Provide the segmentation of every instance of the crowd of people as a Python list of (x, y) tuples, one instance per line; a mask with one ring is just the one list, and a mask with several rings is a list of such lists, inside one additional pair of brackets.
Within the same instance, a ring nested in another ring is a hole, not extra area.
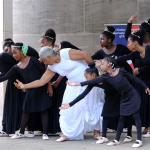
[[(56, 33), (52, 28), (43, 33), (40, 42), (41, 48), (39, 53), (33, 48), (23, 43), (14, 43), (12, 39), (8, 38), (4, 40), (3, 51), (0, 55), (0, 82), (8, 80), (5, 93), (2, 123), (2, 129), (0, 132), (0, 137), (5, 137), (14, 134), (11, 138), (14, 139), (25, 138), (24, 131), (28, 130), (28, 137), (32, 138), (35, 136), (34, 131), (40, 131), (44, 140), (49, 140), (48, 133), (55, 134), (61, 132), (60, 137), (55, 141), (60, 142), (71, 140), (82, 140), (87, 132), (93, 132), (93, 138), (97, 140), (96, 143), (102, 144), (107, 142), (109, 146), (118, 145), (121, 134), (126, 127), (127, 131), (127, 135), (123, 142), (129, 142), (133, 141), (132, 134), (132, 125), (135, 125), (137, 130), (137, 139), (131, 147), (138, 147), (142, 146), (142, 142), (141, 133), (144, 133), (143, 137), (150, 137), (150, 89), (150, 58), (150, 19), (142, 23), (137, 32), (131, 33), (132, 22), (140, 15), (133, 15), (128, 21), (125, 37), (128, 42), (128, 47), (120, 44), (113, 44), (115, 37), (114, 33), (115, 29), (111, 26), (107, 26), (100, 35), (100, 43), (101, 49), (91, 56), (88, 52), (84, 51), (67, 41), (62, 41), (59, 45), (55, 44), (56, 38)], [(106, 134), (109, 128), (117, 131), (115, 139), (109, 143)], [(134, 71), (126, 61), (131, 59), (134, 65)], [(98, 65), (103, 74), (100, 75), (100, 71), (97, 69)], [(145, 128), (141, 132), (141, 127)], [(14, 133), (19, 130), (18, 134)]]

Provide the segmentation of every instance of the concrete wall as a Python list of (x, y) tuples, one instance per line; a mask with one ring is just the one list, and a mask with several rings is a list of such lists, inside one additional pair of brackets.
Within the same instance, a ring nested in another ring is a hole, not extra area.
[[(5, 39), (9, 37), (12, 38), (13, 36), (13, 25), (12, 20), (13, 22), (12, 15), (13, 15), (12, 10), (12, 0), (0, 0), (0, 24), (1, 22), (0, 29), (0, 43), (4, 43), (3, 42), (3, 39)], [(0, 83), (0, 120), (3, 120), (1, 119), (2, 115), (3, 109), (2, 110), (3, 105), (5, 92), (6, 86), (7, 81)], [(2, 46), (2, 44), (0, 46), (0, 52), (2, 52), (3, 51)]]
[(39, 46), (38, 41), (40, 38), (41, 34), (49, 28), (53, 28), (57, 34), (57, 43), (63, 40), (69, 41), (82, 49), (87, 51), (92, 54), (96, 51), (100, 49), (99, 42), (99, 36), (101, 32), (102, 32), (104, 28), (104, 24), (110, 23), (111, 24), (115, 24), (119, 23), (122, 24), (126, 23), (130, 16), (134, 14), (139, 14), (142, 16), (133, 23), (141, 23), (146, 19), (150, 18), (149, 10), (150, 6), (150, 0), (13, 0), (13, 20), (14, 42), (19, 42), (20, 41), (32, 46), (38, 50), (39, 50)]

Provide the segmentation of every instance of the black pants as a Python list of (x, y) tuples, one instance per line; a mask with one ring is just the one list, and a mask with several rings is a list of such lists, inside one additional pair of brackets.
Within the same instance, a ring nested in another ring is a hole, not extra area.
[[(116, 139), (118, 141), (119, 141), (124, 125), (125, 121), (129, 122), (129, 121), (131, 118), (132, 115), (134, 119), (136, 124), (137, 134), (137, 139), (140, 140), (141, 140), (141, 121), (139, 111), (137, 111), (137, 112), (133, 114), (130, 116), (120, 116), (120, 118), (117, 130)], [(128, 135), (131, 136), (132, 136), (131, 133)], [(130, 132), (132, 131), (130, 129), (129, 128)], [(132, 129), (132, 126), (131, 127)]]
[[(103, 125), (102, 130), (102, 137), (106, 137), (107, 130), (110, 117), (103, 117), (103, 122), (102, 127)], [(127, 135), (129, 136), (133, 136), (131, 135), (132, 125), (132, 116), (128, 117), (127, 127), (128, 129)]]
[[(46, 110), (41, 112), (39, 113), (41, 113), (41, 117), (43, 129), (43, 134), (48, 134), (47, 131), (48, 133), (47, 129), (48, 131), (48, 111)], [(27, 125), (29, 121), (31, 113), (29, 112), (24, 112), (22, 117), (21, 126), (20, 133), (23, 134), (24, 134), (25, 128)]]

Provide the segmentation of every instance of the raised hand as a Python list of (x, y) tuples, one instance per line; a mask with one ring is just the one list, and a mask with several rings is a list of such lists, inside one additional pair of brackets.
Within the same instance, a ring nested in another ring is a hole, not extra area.
[(96, 68), (97, 67), (101, 65), (101, 61), (97, 60), (94, 60)]
[(71, 106), (68, 104), (62, 104), (60, 108), (59, 106), (59, 109), (67, 109)]
[(26, 89), (24, 84), (17, 79), (16, 80), (17, 83), (14, 82), (14, 85), (19, 89), (25, 90)]
[(144, 91), (150, 95), (150, 89), (148, 88)]
[(141, 15), (133, 15), (130, 19), (129, 17), (128, 23), (132, 23), (136, 18), (140, 16)]

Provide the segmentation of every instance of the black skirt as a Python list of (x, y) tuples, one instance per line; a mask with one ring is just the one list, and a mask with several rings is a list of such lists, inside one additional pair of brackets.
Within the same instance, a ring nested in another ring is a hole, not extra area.
[(23, 102), (25, 95), (26, 94), (21, 91), (23, 90), (19, 90), (14, 86), (14, 82), (18, 79), (21, 81), (22, 79), (19, 74), (17, 74), (13, 76), (8, 80), (6, 87), (6, 91), (4, 101), (3, 113), (3, 117), (2, 121), (3, 131), (4, 131), (8, 134), (12, 134), (20, 128), (20, 126), (22, 115), (22, 110)]
[[(54, 134), (58, 132), (61, 132), (59, 121), (59, 116), (60, 118), (59, 111), (60, 111), (59, 108), (61, 106), (64, 93), (64, 92), (66, 88), (66, 83), (67, 79), (68, 78), (64, 77), (59, 84), (57, 88), (53, 89), (52, 103), (52, 107), (49, 110), (49, 125), (48, 132)], [(51, 81), (51, 82), (56, 81), (59, 76), (59, 74), (56, 74)]]
[(118, 122), (119, 124), (120, 108), (120, 94), (116, 91), (115, 90), (111, 92), (112, 91), (109, 91), (105, 90), (105, 96), (106, 94), (105, 101), (102, 113), (101, 115), (104, 117), (109, 117), (108, 128), (112, 129), (117, 130)]
[[(133, 83), (133, 86), (137, 91), (141, 99), (140, 114), (142, 125), (142, 127), (149, 127), (150, 125), (150, 97), (149, 95), (145, 93), (145, 91), (142, 87), (135, 83)], [(150, 86), (150, 72), (147, 72), (143, 73), (136, 76), (143, 81), (149, 88)]]
[(40, 112), (48, 109), (48, 107), (49, 109), (52, 103), (52, 101), (51, 96), (50, 98), (47, 92), (47, 84), (43, 86), (38, 88), (28, 89), (27, 88), (25, 99), (24, 97), (23, 110), (25, 112)]
[(116, 91), (111, 91), (113, 92), (109, 91), (106, 91), (105, 89), (105, 96), (106, 94), (105, 101), (102, 113), (103, 118), (104, 117), (116, 117), (120, 116), (120, 97), (121, 99), (120, 94)]

